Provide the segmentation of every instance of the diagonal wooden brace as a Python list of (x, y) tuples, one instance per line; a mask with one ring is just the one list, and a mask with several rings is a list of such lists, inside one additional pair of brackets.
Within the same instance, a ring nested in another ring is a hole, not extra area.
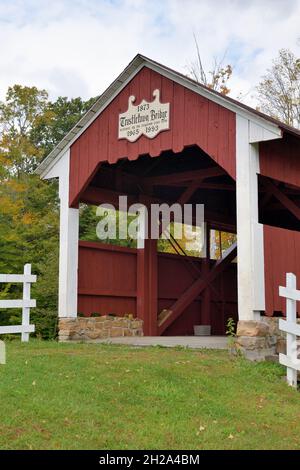
[(225, 270), (235, 258), (237, 255), (237, 245), (235, 242), (227, 251), (223, 258), (218, 260), (209, 272), (205, 278), (201, 278), (195, 281), (181, 296), (172, 306), (169, 310), (170, 313), (162, 320), (158, 326), (158, 334), (161, 335), (183, 312), (194, 300), (199, 294), (215, 280), (217, 276)]

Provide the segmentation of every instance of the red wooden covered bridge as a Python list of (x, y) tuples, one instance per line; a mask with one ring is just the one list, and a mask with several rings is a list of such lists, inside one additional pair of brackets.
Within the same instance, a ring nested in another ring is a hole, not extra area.
[[(60, 212), (59, 316), (63, 318), (76, 317), (79, 311), (88, 317), (92, 312), (111, 313), (121, 316), (128, 312), (144, 320), (144, 335), (193, 335), (193, 325), (210, 324), (213, 334), (224, 334), (228, 316), (241, 320), (259, 321), (262, 315), (272, 316), (284, 314), (284, 302), (278, 295), (278, 286), (283, 283), (287, 270), (300, 275), (300, 132), (238, 102), (213, 91), (181, 74), (138, 54), (121, 74), (98, 99), (93, 106), (38, 167), (42, 179), (59, 178)], [(78, 240), (79, 203), (95, 204), (108, 203), (117, 205), (119, 195), (127, 195), (130, 204), (139, 201), (149, 205), (153, 202), (204, 204), (207, 250), (204, 258), (157, 252), (157, 240), (147, 239), (143, 247), (138, 249)], [(237, 234), (237, 242), (218, 260), (210, 259), (209, 244), (211, 229)], [(131, 114), (142, 104), (148, 104), (147, 109), (140, 107), (141, 115), (153, 114), (154, 126), (148, 126)]]

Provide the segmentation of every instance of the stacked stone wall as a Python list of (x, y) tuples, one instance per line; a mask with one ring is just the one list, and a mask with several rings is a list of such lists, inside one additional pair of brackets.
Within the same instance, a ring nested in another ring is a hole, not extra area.
[(143, 321), (137, 318), (132, 319), (125, 317), (99, 316), (101, 317), (88, 317), (66, 318), (59, 318), (59, 341), (68, 341), (72, 340), (79, 341), (87, 341), (98, 340), (113, 337), (136, 336), (143, 336)]

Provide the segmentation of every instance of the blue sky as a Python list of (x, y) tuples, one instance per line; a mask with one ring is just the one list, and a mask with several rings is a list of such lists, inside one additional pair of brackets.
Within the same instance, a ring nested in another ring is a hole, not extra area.
[(231, 82), (232, 96), (245, 95), (245, 101), (254, 105), (255, 86), (281, 47), (288, 47), (300, 56), (300, 0), (83, 0), (0, 0), (0, 100), (4, 97), (7, 87), (16, 83), (36, 86), (47, 89), (53, 98), (59, 95), (89, 97), (101, 93), (129, 62), (138, 51), (184, 73), (195, 57), (194, 32), (197, 38), (204, 64), (209, 69), (214, 57), (222, 57), (226, 51), (226, 61), (234, 65), (234, 73)]

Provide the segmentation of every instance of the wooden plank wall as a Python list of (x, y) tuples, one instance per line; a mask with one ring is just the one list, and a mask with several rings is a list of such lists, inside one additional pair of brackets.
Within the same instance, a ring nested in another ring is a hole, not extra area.
[(79, 248), (78, 292), (78, 312), (83, 313), (89, 316), (94, 312), (105, 314), (116, 314), (121, 316), (127, 313), (136, 314), (136, 279), (137, 275), (136, 266), (136, 250), (122, 247), (94, 242), (79, 241)]
[[(136, 315), (137, 257), (137, 250), (98, 243), (81, 241), (79, 247), (78, 307), (78, 311), (88, 316), (95, 312), (103, 314), (108, 313), (113, 313), (120, 316), (129, 313)], [(187, 262), (177, 255), (164, 253), (158, 253), (158, 312), (165, 308), (168, 308), (193, 281), (195, 274)], [(213, 292), (211, 296), (211, 321), (213, 334), (225, 334), (225, 327), (227, 318), (232, 317), (237, 321), (237, 283), (236, 264), (232, 264), (229, 269), (215, 281), (214, 286), (219, 296)], [(201, 299), (199, 298), (187, 309), (185, 313), (172, 324), (164, 334), (168, 335), (193, 335), (193, 325), (201, 323)], [(202, 259), (193, 258), (201, 270)]]
[[(278, 294), (278, 289), (279, 285), (285, 285), (285, 276), (286, 272), (294, 272), (300, 281), (300, 232), (264, 225), (265, 284), (266, 302), (266, 314), (270, 316), (277, 312), (281, 312), (285, 313), (285, 301)], [(260, 173), (276, 180), (295, 185), (300, 187), (300, 140), (294, 136), (285, 133), (282, 139), (260, 143), (259, 149), (260, 161)]]
[[(159, 312), (163, 309), (168, 309), (192, 283), (198, 276), (188, 262), (175, 255), (160, 252), (158, 262), (159, 281), (158, 296), (158, 302)], [(212, 334), (217, 335), (224, 335), (227, 318), (232, 317), (237, 321), (237, 266), (234, 262), (224, 273), (220, 275), (212, 285), (215, 291), (210, 291), (210, 323), (212, 326)], [(198, 324), (205, 324), (201, 310), (201, 296), (188, 307), (185, 313), (181, 316), (166, 330), (165, 335), (170, 335), (193, 334), (193, 325)], [(195, 265), (201, 270), (204, 259), (192, 258)], [(211, 261), (212, 266), (215, 261)]]
[(289, 134), (284, 134), (283, 138), (260, 143), (259, 148), (260, 174), (284, 182), (300, 187), (300, 139)]
[(272, 316), (274, 312), (281, 312), (285, 314), (286, 310), (285, 302), (284, 298), (279, 297), (278, 290), (279, 286), (285, 286), (286, 282), (286, 272), (293, 272), (297, 277), (298, 282), (300, 282), (300, 232), (264, 225), (264, 241), (265, 263), (265, 281), (266, 303), (266, 314)]
[[(127, 157), (131, 160), (137, 159), (139, 155), (148, 154), (154, 157), (159, 156), (162, 151), (171, 150), (175, 152), (181, 152), (185, 146), (197, 145), (209, 155), (235, 179), (235, 117), (234, 113), (164, 77), (148, 68), (144, 67), (74, 143), (71, 147), (70, 180), (70, 193), (69, 197), (70, 205), (76, 205), (78, 201), (80, 192), (85, 188), (100, 162), (105, 161), (113, 164), (119, 159)], [(135, 104), (139, 104), (142, 99), (153, 101), (152, 92), (158, 88), (161, 92), (161, 102), (170, 102), (170, 130), (162, 132), (152, 140), (142, 135), (136, 142), (131, 143), (123, 139), (118, 141), (118, 115), (128, 109), (128, 97), (133, 94), (136, 98)]]

